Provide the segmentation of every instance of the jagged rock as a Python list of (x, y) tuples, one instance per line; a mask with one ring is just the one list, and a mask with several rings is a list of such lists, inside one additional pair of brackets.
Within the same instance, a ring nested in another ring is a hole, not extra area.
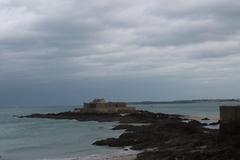
[(210, 119), (206, 117), (202, 119), (200, 120), (210, 120)]
[(207, 124), (210, 125), (219, 125), (220, 123), (220, 121), (216, 121), (218, 122), (214, 122)]

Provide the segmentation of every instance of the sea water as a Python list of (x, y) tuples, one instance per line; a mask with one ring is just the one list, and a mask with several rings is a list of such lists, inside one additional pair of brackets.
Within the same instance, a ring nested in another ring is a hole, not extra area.
[(116, 148), (100, 147), (91, 145), (94, 141), (111, 137), (118, 137), (123, 131), (114, 131), (110, 130), (116, 123), (81, 122), (73, 120), (60, 120), (38, 119), (18, 118), (13, 115), (24, 115), (32, 113), (42, 113), (66, 111), (73, 109), (75, 107), (63, 107), (56, 106), (52, 107), (0, 107), (0, 150), (1, 160), (35, 160), (56, 159), (76, 157), (85, 157), (89, 155), (100, 155), (114, 153), (120, 150)]
[(226, 103), (222, 102), (207, 102), (202, 101), (204, 102), (192, 103), (175, 103), (157, 104), (152, 104), (136, 105), (138, 109), (145, 110), (146, 110), (157, 113), (158, 112), (170, 114), (174, 114), (187, 115), (201, 117), (212, 117), (219, 118), (219, 106)]
[[(0, 107), (0, 153), (1, 157), (0, 160), (47, 160), (72, 159), (77, 158), (81, 160), (101, 159), (101, 156), (121, 154), (125, 154), (126, 151), (120, 148), (114, 148), (90, 145), (97, 140), (113, 137), (117, 137), (124, 131), (114, 131), (110, 129), (118, 123), (116, 122), (107, 123), (91, 122), (80, 122), (73, 120), (60, 120), (40, 119), (18, 118), (14, 115), (25, 115), (33, 113), (43, 113), (67, 111), (72, 110), (75, 106), (30, 107)], [(155, 112), (171, 113), (178, 114), (207, 116), (219, 114), (218, 108), (219, 104), (217, 103), (190, 103), (188, 104), (165, 104), (143, 105), (136, 105), (137, 109), (147, 110)]]

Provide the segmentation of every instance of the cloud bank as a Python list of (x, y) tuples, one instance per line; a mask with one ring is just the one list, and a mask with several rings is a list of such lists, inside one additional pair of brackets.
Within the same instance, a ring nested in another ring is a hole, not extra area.
[[(3, 104), (13, 99), (9, 97), (15, 92), (17, 97), (23, 88), (34, 88), (34, 95), (38, 96), (36, 92), (45, 86), (45, 92), (51, 92), (51, 96), (56, 98), (56, 102), (59, 96), (52, 96), (61, 89), (54, 91), (49, 86), (68, 88), (79, 88), (74, 94), (88, 98), (97, 95), (105, 95), (111, 98), (112, 89), (119, 90), (118, 84), (122, 83), (126, 90), (112, 97), (121, 96), (128, 100), (144, 98), (143, 94), (139, 96), (137, 89), (143, 84), (154, 90), (156, 86), (168, 86), (164, 90), (160, 88), (152, 92), (156, 95), (145, 97), (151, 99), (191, 98), (195, 91), (184, 92), (190, 88), (198, 90), (202, 88), (192, 87), (198, 85), (208, 92), (200, 91), (194, 96), (198, 97), (225, 96), (240, 96), (234, 89), (240, 79), (240, 20), (240, 3), (236, 0), (214, 0), (210, 1), (204, 0), (154, 0), (150, 1), (142, 0), (121, 1), (107, 0), (96, 1), (92, 0), (81, 1), (77, 0), (0, 0), (0, 85), (3, 90), (9, 92), (8, 96), (1, 92)], [(171, 86), (180, 87), (183, 92), (184, 97), (178, 96), (182, 93), (176, 93)], [(97, 91), (99, 83), (103, 86), (102, 90), (109, 88), (109, 93)], [(138, 82), (133, 89), (137, 92), (131, 92), (128, 86), (134, 86), (132, 81)], [(227, 92), (226, 86), (234, 90)], [(26, 95), (33, 95), (28, 89)], [(219, 94), (219, 91), (227, 94)], [(147, 90), (142, 87), (142, 91)]]

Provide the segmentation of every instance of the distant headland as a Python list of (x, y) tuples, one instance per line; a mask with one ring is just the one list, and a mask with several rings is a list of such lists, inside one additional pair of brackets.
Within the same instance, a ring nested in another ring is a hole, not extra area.
[(225, 102), (240, 102), (240, 99), (195, 99), (191, 100), (181, 100), (165, 101), (146, 101), (132, 102), (128, 102), (128, 104), (170, 104), (179, 103), (177, 104), (182, 103), (194, 103), (209, 102), (220, 102), (218, 103)]

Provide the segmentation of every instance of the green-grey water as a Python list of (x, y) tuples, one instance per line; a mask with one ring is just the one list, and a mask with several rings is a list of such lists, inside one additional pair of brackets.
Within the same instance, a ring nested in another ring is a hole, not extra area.
[(20, 115), (34, 113), (41, 113), (65, 111), (68, 110), (73, 109), (73, 107), (61, 107), (56, 106), (52, 107), (0, 107), (0, 151), (1, 159), (6, 160), (25, 160), (56, 159), (67, 158), (91, 155), (98, 154), (105, 154), (109, 153), (118, 152), (118, 149), (109, 148), (105, 147), (99, 147), (91, 145), (94, 141), (105, 138), (118, 136), (122, 131), (110, 131), (111, 127), (116, 124), (114, 123), (83, 122), (78, 122), (74, 120), (59, 120), (37, 119), (29, 119), (25, 118), (21, 119), (13, 116), (16, 115)]

